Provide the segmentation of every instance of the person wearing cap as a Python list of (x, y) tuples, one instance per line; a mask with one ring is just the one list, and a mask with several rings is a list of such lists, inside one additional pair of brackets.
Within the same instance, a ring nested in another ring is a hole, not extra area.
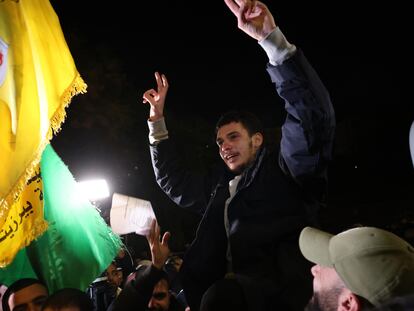
[(30, 278), (24, 278), (16, 281), (9, 286), (5, 292), (2, 298), (2, 305), (3, 311), (17, 311), (21, 310), (40, 311), (42, 307), (48, 296), (48, 290), (45, 284), (40, 281), (41, 280)]
[(299, 240), (300, 250), (305, 258), (315, 264), (311, 269), (314, 278), (313, 283), (314, 293), (308, 305), (306, 310), (320, 310), (325, 311), (329, 310), (358, 311), (366, 307), (379, 306), (396, 297), (414, 294), (414, 249), (410, 244), (391, 232), (376, 227), (359, 227), (347, 230), (335, 235), (310, 227), (302, 229)]

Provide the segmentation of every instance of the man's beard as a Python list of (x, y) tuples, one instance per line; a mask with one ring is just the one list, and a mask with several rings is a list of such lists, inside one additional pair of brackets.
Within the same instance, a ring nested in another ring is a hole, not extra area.
[(245, 171), (248, 166), (246, 164), (242, 164), (232, 169), (229, 169), (231, 168), (227, 166), (227, 169), (235, 176), (240, 175)]
[(314, 293), (311, 299), (306, 306), (304, 311), (336, 311), (338, 307), (338, 299), (341, 292), (342, 288), (338, 288), (336, 287), (322, 293)]
[[(240, 175), (246, 170), (250, 168), (254, 164), (258, 154), (258, 152), (257, 150), (254, 154), (247, 162), (243, 163), (236, 167), (232, 169), (227, 165), (226, 166), (229, 171), (234, 175)], [(253, 152), (253, 144), (251, 140), (250, 139), (249, 148), (250, 152)]]

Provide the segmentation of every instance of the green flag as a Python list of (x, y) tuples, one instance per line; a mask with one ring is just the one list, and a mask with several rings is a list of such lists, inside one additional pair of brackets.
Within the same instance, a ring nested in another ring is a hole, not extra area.
[(46, 283), (50, 292), (66, 287), (72, 287), (85, 290), (92, 281), (104, 271), (117, 254), (122, 244), (120, 238), (110, 229), (94, 206), (85, 198), (79, 194), (77, 183), (67, 167), (49, 144), (43, 152), (41, 160), (41, 174), (43, 183), (44, 215), (49, 224), (48, 230), (40, 237), (20, 252), (13, 263), (5, 269), (0, 269), (0, 281), (6, 284), (25, 276), (30, 276), (32, 268), (38, 278)]
[(11, 263), (5, 268), (0, 268), (0, 283), (4, 284), (9, 285), (18, 279), (23, 278), (38, 278), (31, 265), (28, 259), (26, 252), (26, 248), (19, 251)]

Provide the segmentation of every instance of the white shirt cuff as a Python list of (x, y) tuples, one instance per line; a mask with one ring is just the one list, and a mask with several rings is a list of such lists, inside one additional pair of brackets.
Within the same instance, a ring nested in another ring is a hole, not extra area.
[(154, 145), (158, 143), (163, 140), (168, 139), (168, 131), (166, 127), (165, 120), (166, 119), (162, 118), (156, 121), (151, 121), (149, 120), (147, 121), (149, 129), (149, 141), (151, 145)]
[(291, 57), (296, 51), (296, 46), (288, 42), (284, 35), (281, 31), (279, 27), (276, 27), (267, 37), (262, 40), (258, 42), (265, 51), (269, 59), (270, 64), (274, 65), (279, 65), (283, 63), (287, 59)]

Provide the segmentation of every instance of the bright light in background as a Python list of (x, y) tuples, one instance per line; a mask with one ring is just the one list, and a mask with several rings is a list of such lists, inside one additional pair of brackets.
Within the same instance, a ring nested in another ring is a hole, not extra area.
[(109, 188), (107, 183), (106, 180), (102, 179), (98, 179), (96, 180), (90, 180), (78, 182), (78, 187), (80, 192), (87, 198), (91, 201), (95, 201), (109, 197)]

